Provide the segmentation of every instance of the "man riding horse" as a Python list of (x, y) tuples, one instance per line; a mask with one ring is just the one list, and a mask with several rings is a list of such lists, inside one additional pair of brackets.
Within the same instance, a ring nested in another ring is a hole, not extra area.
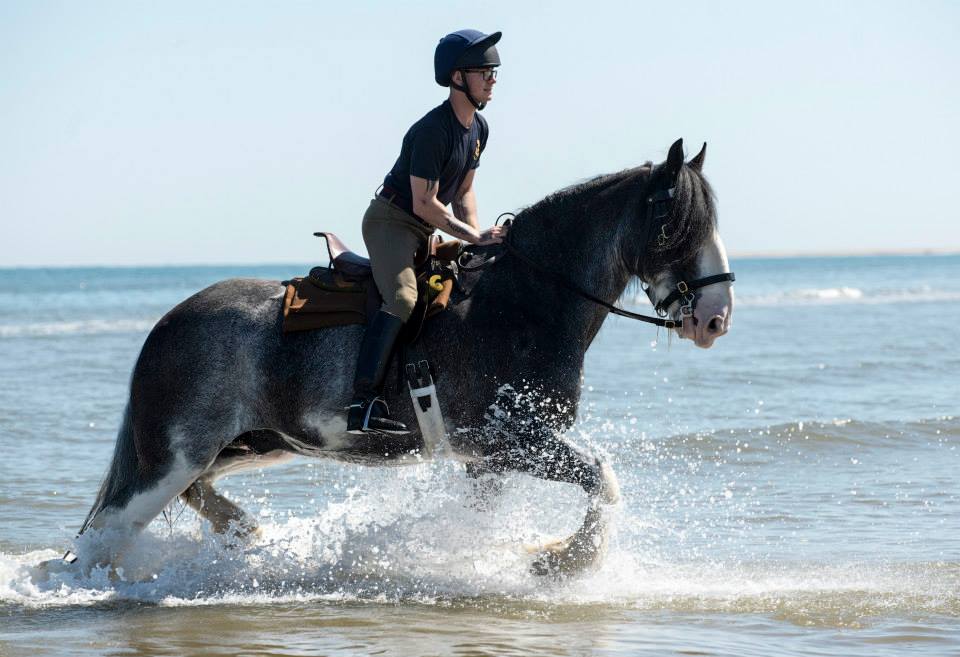
[(501, 39), (501, 33), (486, 34), (467, 28), (442, 37), (434, 53), (435, 82), (450, 89), (448, 99), (421, 118), (405, 134), (399, 156), (363, 217), (362, 232), (383, 304), (367, 328), (358, 356), (354, 385), (354, 397), (348, 409), (348, 432), (358, 434), (377, 432), (399, 435), (409, 433), (405, 424), (390, 418), (388, 407), (382, 397), (383, 384), (394, 343), (416, 304), (418, 292), (413, 258), (436, 228), (475, 245), (497, 244), (506, 235), (506, 228), (496, 226), (480, 231), (473, 180), (489, 135), (487, 122), (479, 113), (491, 99), (500, 60), (495, 44)]

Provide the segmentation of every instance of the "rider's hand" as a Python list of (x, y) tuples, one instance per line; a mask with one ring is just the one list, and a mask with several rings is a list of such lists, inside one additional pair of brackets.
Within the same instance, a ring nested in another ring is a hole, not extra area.
[(505, 226), (495, 226), (480, 232), (479, 240), (475, 243), (479, 246), (483, 246), (501, 243), (503, 239), (507, 236), (508, 228)]

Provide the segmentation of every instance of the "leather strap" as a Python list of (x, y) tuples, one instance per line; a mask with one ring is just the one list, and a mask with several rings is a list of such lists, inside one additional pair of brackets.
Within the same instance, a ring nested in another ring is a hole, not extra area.
[(733, 272), (730, 272), (697, 279), (689, 283), (682, 281), (678, 282), (675, 290), (662, 300), (656, 304), (655, 308), (658, 313), (666, 313), (671, 305), (685, 296), (690, 293), (712, 284), (723, 282), (731, 282), (735, 281), (735, 276)]
[(680, 323), (674, 320), (658, 317), (652, 317), (628, 311), (605, 301), (580, 288), (561, 275), (546, 269), (523, 254), (513, 246), (509, 237), (503, 243), (509, 253), (533, 269), (550, 278), (556, 283), (590, 301), (607, 309), (613, 314), (645, 322), (670, 329), (679, 327)]

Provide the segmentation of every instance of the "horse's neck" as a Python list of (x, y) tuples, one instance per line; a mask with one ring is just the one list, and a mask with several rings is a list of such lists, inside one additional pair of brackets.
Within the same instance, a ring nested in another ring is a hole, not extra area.
[[(549, 227), (542, 224), (518, 225), (512, 238), (514, 247), (530, 260), (549, 272), (554, 272), (576, 287), (609, 303), (614, 303), (623, 292), (630, 278), (619, 257), (618, 232), (610, 219), (575, 218), (567, 217), (565, 221), (554, 220)], [(543, 333), (544, 342), (556, 342), (552, 347), (580, 360), (599, 330), (608, 313), (606, 309), (574, 292), (519, 258), (507, 255), (501, 265), (490, 271), (490, 284), (484, 286), (486, 294), (491, 296), (491, 305), (496, 304), (504, 308), (523, 308), (522, 317), (518, 321), (536, 324), (530, 328)], [(503, 320), (512, 324), (508, 316)]]

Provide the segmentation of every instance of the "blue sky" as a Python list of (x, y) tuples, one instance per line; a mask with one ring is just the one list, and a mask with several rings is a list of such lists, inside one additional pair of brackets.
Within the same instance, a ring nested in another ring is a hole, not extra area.
[(706, 172), (718, 195), (722, 234), (732, 253), (960, 249), (955, 193), (960, 172), (960, 2), (556, 2), (261, 3), (239, 2), (7, 2), (0, 3), (0, 266), (99, 264), (255, 263), (323, 260), (313, 230), (332, 229), (362, 251), (359, 224), (370, 197), (397, 155), (404, 130), (446, 95), (432, 80), (432, 49), (444, 33), (464, 27), (502, 31), (502, 67), (494, 101), (485, 111), (492, 133), (476, 181), (483, 222), (586, 177), (664, 158), (671, 141), (683, 136), (690, 156), (707, 140)]

